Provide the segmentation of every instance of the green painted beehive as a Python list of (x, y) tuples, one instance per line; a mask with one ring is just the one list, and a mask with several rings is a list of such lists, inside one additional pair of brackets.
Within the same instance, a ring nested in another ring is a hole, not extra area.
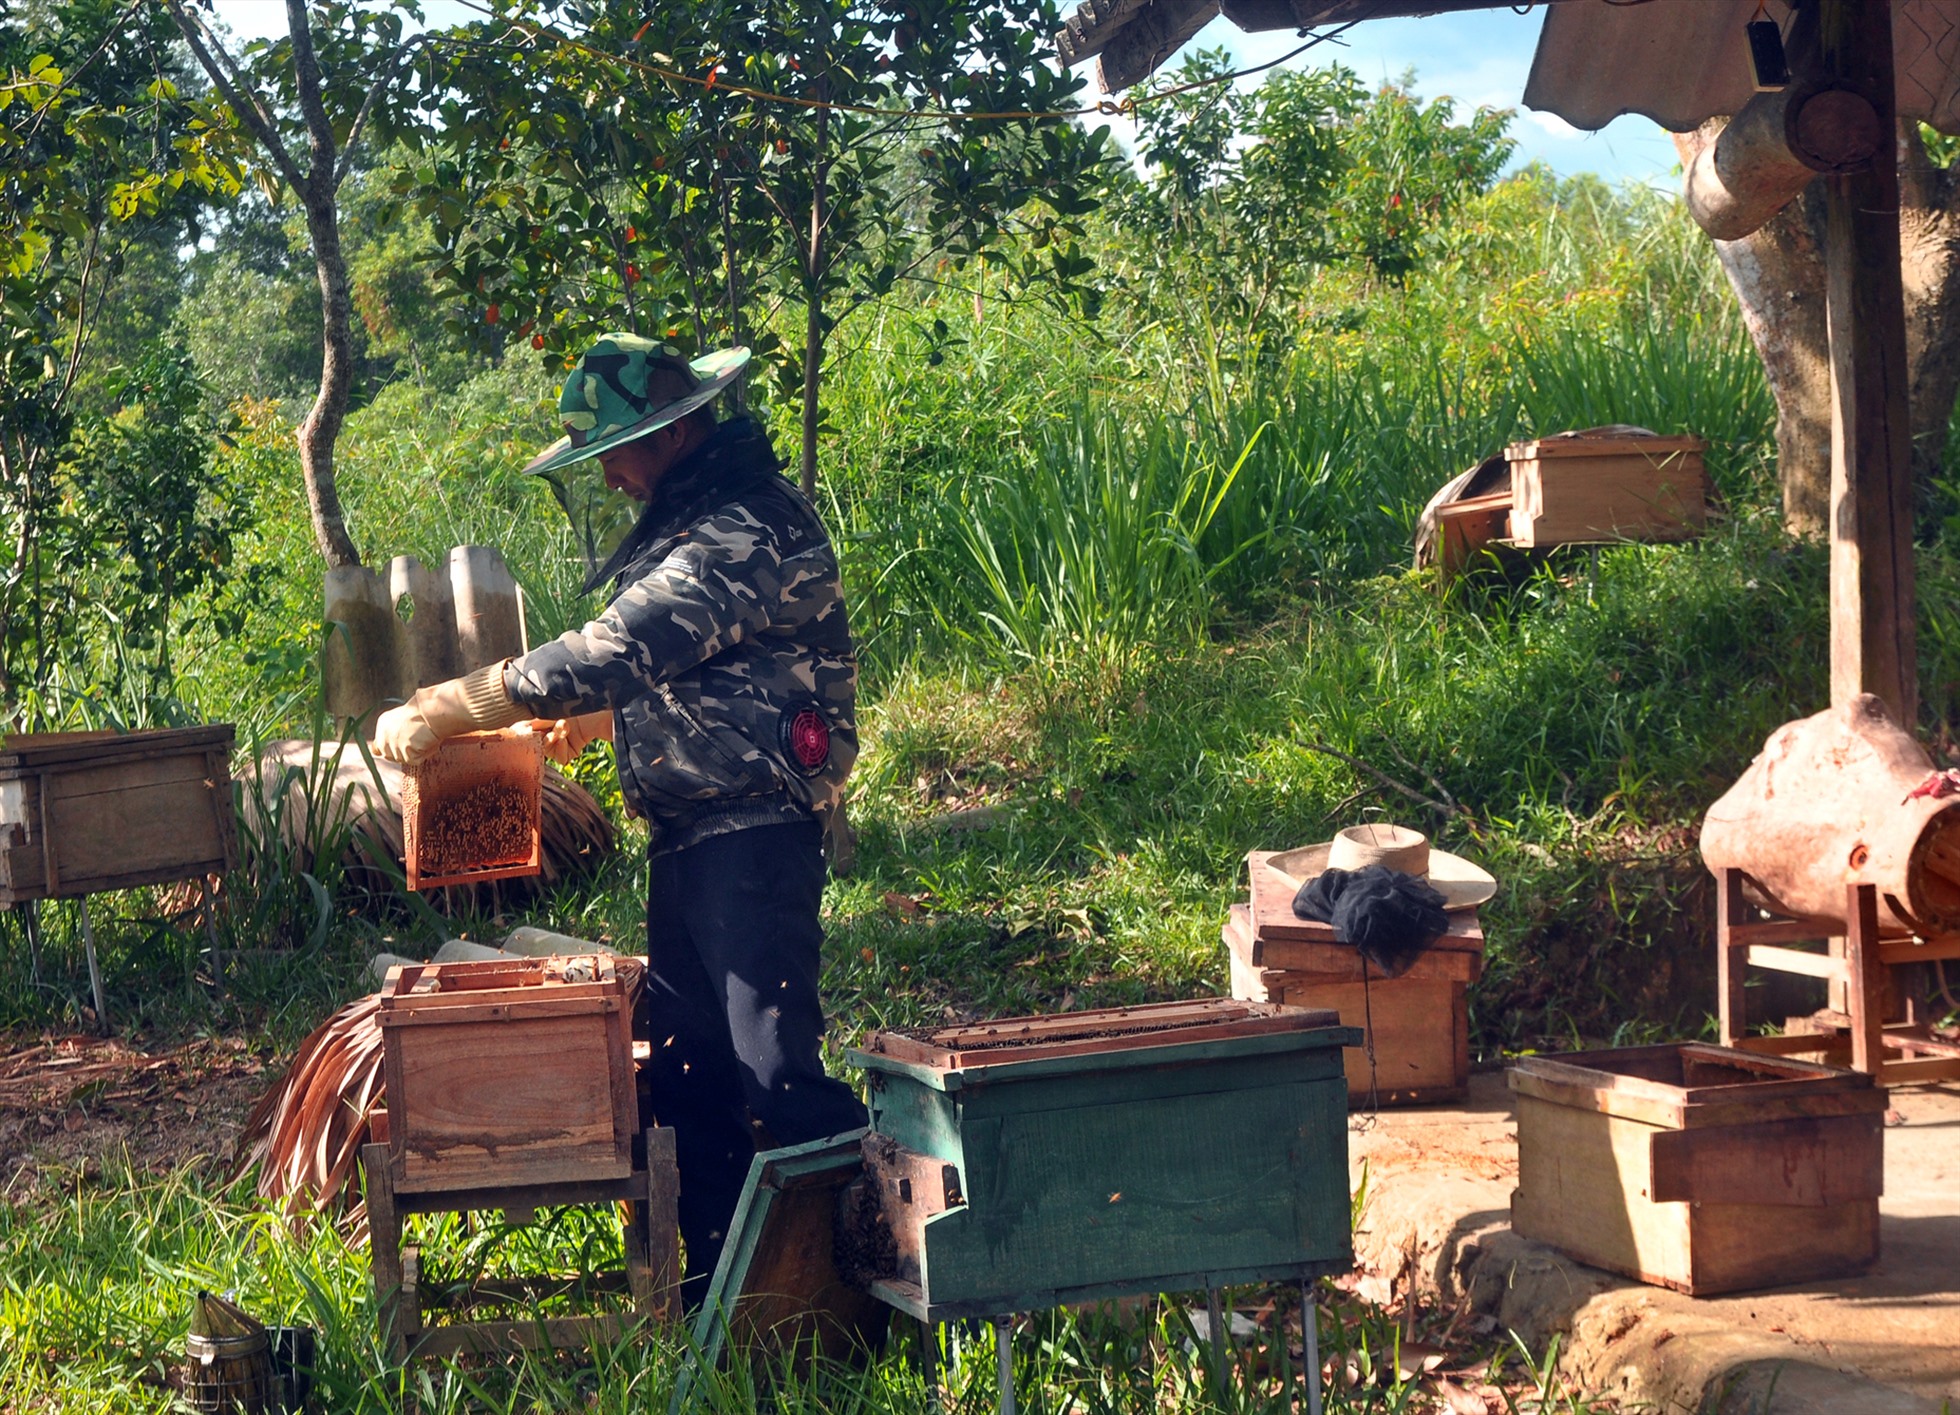
[(851, 1058), (869, 1073), (872, 1132), (863, 1140), (867, 1177), (883, 1222), (862, 1256), (876, 1295), (925, 1320), (997, 1315), (1120, 1296), (1305, 1278), (1348, 1268), (1352, 1262), (1346, 1146), (1347, 1097), (1340, 1048), (1360, 1041), (1332, 1012), (1212, 999), (1001, 1021), (920, 1034), (872, 1033)]

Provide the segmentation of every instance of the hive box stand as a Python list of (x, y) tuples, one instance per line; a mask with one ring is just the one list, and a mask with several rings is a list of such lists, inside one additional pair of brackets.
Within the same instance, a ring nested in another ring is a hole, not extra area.
[(888, 1304), (924, 1321), (1007, 1314), (1121, 1296), (1306, 1278), (1351, 1266), (1344, 1092), (1339, 1049), (1356, 1038), (1329, 1013), (1208, 999), (949, 1028), (919, 1038), (874, 1032), (850, 1058), (867, 1072), (873, 1133), (864, 1139), (865, 1173), (878, 1189), (897, 1253), (870, 1290)]
[(1509, 1071), (1517, 1112), (1520, 1178), (1512, 1203), (1513, 1228), (1523, 1237), (1545, 1242), (1590, 1265), (1699, 1296), (1856, 1274), (1878, 1257), (1878, 1201), (1883, 1189), (1882, 1122), (1888, 1096), (1868, 1075), (1709, 1045), (1683, 1044), (1524, 1058)]

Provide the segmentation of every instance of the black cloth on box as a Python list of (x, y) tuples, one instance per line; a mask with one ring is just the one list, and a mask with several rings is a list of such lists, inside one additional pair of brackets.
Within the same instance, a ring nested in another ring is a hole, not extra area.
[(1296, 916), (1332, 925), (1337, 941), (1353, 946), (1386, 977), (1398, 977), (1449, 928), (1443, 897), (1420, 878), (1374, 864), (1356, 872), (1330, 868), (1301, 887), (1292, 903)]

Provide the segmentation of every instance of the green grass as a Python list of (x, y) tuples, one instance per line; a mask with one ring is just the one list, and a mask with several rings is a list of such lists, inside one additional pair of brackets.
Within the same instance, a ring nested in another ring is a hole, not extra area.
[[(637, 1412), (665, 1410), (688, 1351), (675, 1332), (644, 1330), (579, 1351), (389, 1366), (379, 1349), (364, 1250), (324, 1223), (297, 1234), (203, 1164), (158, 1176), (112, 1165), (100, 1173), (55, 1175), (31, 1200), (0, 1201), (0, 1404), (13, 1411), (102, 1409), (135, 1412), (182, 1410), (173, 1398), (189, 1307), (198, 1289), (237, 1289), (241, 1304), (267, 1322), (312, 1326), (318, 1332), (318, 1407), (342, 1415), (414, 1408), (431, 1415), (491, 1410)], [(1191, 1317), (1204, 1311), (1202, 1294), (1020, 1318), (1012, 1332), (1017, 1392), (1025, 1409), (1098, 1415), (1154, 1410), (1173, 1415), (1281, 1415), (1283, 1382), (1299, 1380), (1298, 1294), (1247, 1289), (1226, 1294), (1241, 1310), (1263, 1313), (1260, 1336), (1234, 1341), (1222, 1383)], [(706, 1415), (769, 1409), (785, 1415), (913, 1415), (927, 1407), (917, 1327), (896, 1320), (884, 1350), (856, 1362), (737, 1364), (697, 1376), (688, 1409)], [(518, 1230), (493, 1222), (413, 1220), (426, 1255), (452, 1272), (589, 1271), (618, 1261), (617, 1228), (601, 1211), (559, 1209)], [(1395, 1357), (1412, 1332), (1433, 1340), (1442, 1318), (1416, 1309), (1394, 1318), (1321, 1287), (1321, 1356), (1345, 1376), (1330, 1385), (1327, 1409), (1337, 1415), (1427, 1410), (1434, 1402)], [(936, 1333), (936, 1361), (947, 1410), (956, 1415), (995, 1409), (995, 1352), (986, 1329), (953, 1326)], [(1592, 1411), (1542, 1364), (1500, 1348), (1457, 1356), (1504, 1381), (1533, 1409)], [(1279, 1320), (1292, 1328), (1283, 1347), (1272, 1335)]]

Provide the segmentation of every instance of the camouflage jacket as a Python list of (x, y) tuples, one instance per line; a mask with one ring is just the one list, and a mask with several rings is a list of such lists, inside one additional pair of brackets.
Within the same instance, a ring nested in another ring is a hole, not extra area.
[(828, 816), (858, 751), (855, 717), (856, 662), (834, 550), (812, 506), (787, 479), (762, 429), (748, 418), (725, 421), (701, 448), (662, 478), (637, 525), (601, 574), (615, 579), (615, 596), (597, 619), (511, 661), (504, 683), (513, 701), (540, 716), (566, 716), (612, 707), (615, 747), (625, 798), (654, 828), (654, 852), (674, 850), (745, 827)]

